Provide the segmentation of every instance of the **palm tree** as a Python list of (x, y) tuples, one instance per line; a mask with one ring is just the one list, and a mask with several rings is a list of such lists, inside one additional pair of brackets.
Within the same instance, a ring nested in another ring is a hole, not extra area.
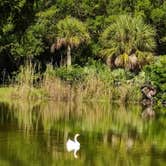
[(54, 49), (59, 49), (63, 46), (67, 47), (67, 66), (68, 68), (71, 64), (71, 50), (73, 47), (77, 47), (82, 43), (88, 41), (90, 38), (85, 24), (75, 18), (69, 17), (64, 18), (66, 19), (61, 20), (57, 23), (56, 30), (56, 40), (54, 43), (51, 47), (51, 52), (53, 52), (56, 50)]
[(154, 39), (155, 33), (154, 29), (150, 26), (145, 24), (142, 19), (141, 17), (132, 17), (128, 15), (121, 15), (116, 19), (114, 23), (107, 27), (101, 35), (100, 40), (101, 44), (103, 48), (101, 51), (101, 55), (105, 56), (105, 57), (109, 58), (109, 62), (116, 66), (123, 67), (130, 69), (134, 69), (137, 65), (140, 69), (145, 62), (149, 60), (149, 57), (153, 54), (151, 54), (155, 48), (155, 41)]

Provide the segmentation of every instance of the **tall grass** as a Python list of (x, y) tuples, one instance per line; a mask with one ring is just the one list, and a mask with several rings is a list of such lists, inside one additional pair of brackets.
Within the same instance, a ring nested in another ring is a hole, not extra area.
[(67, 68), (56, 69), (54, 70), (52, 66), (48, 65), (47, 68), (46, 73), (45, 71), (43, 82), (41, 87), (46, 91), (49, 97), (59, 101), (60, 100), (68, 100), (66, 101), (73, 100), (83, 100), (96, 99), (100, 100), (103, 99), (110, 98), (111, 93), (110, 89), (112, 81), (108, 80), (108, 78), (111, 78), (110, 71), (103, 70), (99, 71), (96, 71), (96, 68), (88, 67), (83, 68), (77, 67), (73, 67), (66, 69)]
[(52, 65), (48, 65), (44, 74), (39, 74), (35, 73), (35, 66), (30, 63), (25, 66), (26, 67), (21, 67), (19, 72), (15, 80), (15, 96), (30, 99), (49, 99), (57, 101), (71, 101), (75, 100), (79, 101), (88, 100), (104, 100), (122, 102), (122, 103), (139, 101), (141, 97), (140, 88), (141, 83), (138, 81), (140, 76), (133, 77), (131, 73), (121, 69), (116, 70), (112, 71), (108, 68), (102, 64), (92, 64), (82, 68), (77, 66), (68, 68), (60, 68), (54, 69)]
[(42, 93), (43, 93), (42, 89), (35, 87), (40, 87), (41, 77), (42, 77), (41, 75), (36, 73), (35, 71), (37, 66), (32, 64), (31, 62), (27, 63), (26, 62), (25, 66), (21, 66), (18, 72), (14, 78), (12, 79), (15, 81), (11, 81), (14, 83), (10, 86), (14, 87), (14, 92), (13, 90), (12, 96), (18, 97), (20, 98), (29, 99), (42, 98)]
[(64, 82), (59, 78), (55, 76), (53, 68), (53, 66), (49, 65), (47, 65), (47, 68), (45, 74), (44, 72), (44, 77), (41, 84), (42, 89), (45, 91), (48, 97), (49, 98), (59, 101), (64, 100), (62, 101), (66, 100), (69, 101), (67, 100), (72, 100), (72, 90), (70, 84), (68, 84)]
[[(125, 71), (121, 69), (112, 71), (105, 66), (95, 65), (90, 65), (86, 67), (82, 68), (78, 67), (74, 67), (69, 69), (63, 68), (57, 69), (53, 69), (53, 67), (49, 65), (45, 73), (43, 81), (42, 87), (47, 94), (52, 98), (56, 100), (68, 100), (66, 101), (73, 100), (110, 100), (124, 103), (127, 102), (137, 102), (141, 99), (140, 82), (138, 82), (140, 76), (133, 77), (130, 73)], [(144, 79), (141, 77), (143, 84)]]

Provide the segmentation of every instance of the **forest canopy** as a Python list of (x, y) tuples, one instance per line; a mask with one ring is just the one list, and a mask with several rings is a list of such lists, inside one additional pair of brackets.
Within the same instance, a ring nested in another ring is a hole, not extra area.
[[(120, 54), (120, 58), (116, 60), (116, 64), (113, 65), (130, 68), (128, 63), (129, 59), (132, 65), (135, 59), (138, 61), (139, 67), (149, 60), (151, 55), (162, 55), (166, 54), (166, 1), (162, 0), (134, 0), (136, 1), (128, 0), (91, 0), (93, 1), (85, 0), (77, 1), (79, 0), (0, 0), (0, 67), (1, 73), (4, 69), (9, 73), (10, 73), (18, 69), (18, 67), (28, 59), (40, 63), (43, 68), (45, 67), (47, 63), (51, 63), (55, 66), (59, 66), (61, 64), (60, 59), (64, 59), (66, 56), (66, 49), (62, 47), (53, 53), (51, 53), (50, 49), (55, 40), (58, 33), (57, 28), (58, 23), (68, 17), (72, 18), (80, 23), (80, 25), (84, 25), (88, 29), (83, 33), (86, 33), (86, 37), (89, 41), (84, 43), (80, 42), (77, 46), (72, 48), (72, 64), (84, 65), (91, 59), (106, 61), (102, 54), (103, 52), (109, 54), (110, 57), (114, 53), (114, 57)], [(125, 34), (131, 34), (124, 39), (120, 37), (123, 41), (121, 46), (118, 44), (119, 40), (114, 37), (118, 37), (116, 26), (121, 24), (118, 34), (122, 36), (121, 32)], [(107, 41), (104, 36), (111, 27), (115, 30), (110, 32), (111, 40)], [(138, 42), (132, 48), (128, 45), (135, 40)], [(82, 32), (80, 28), (75, 30), (77, 36), (77, 41), (74, 42), (78, 42), (79, 34), (76, 31)], [(134, 28), (134, 19), (138, 26)], [(131, 51), (122, 51), (122, 47)], [(128, 18), (130, 25), (126, 22), (125, 22)], [(142, 41), (138, 39), (142, 35)], [(140, 33), (144, 31), (144, 36)], [(128, 57), (126, 56), (135, 55), (132, 57)], [(136, 36), (132, 36), (134, 32)], [(142, 47), (146, 45), (146, 49)], [(128, 29), (127, 26), (131, 26)], [(114, 36), (115, 32), (117, 35)]]

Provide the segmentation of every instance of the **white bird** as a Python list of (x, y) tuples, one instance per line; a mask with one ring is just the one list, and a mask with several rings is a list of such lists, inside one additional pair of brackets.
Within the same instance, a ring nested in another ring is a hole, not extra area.
[(77, 140), (77, 138), (79, 135), (80, 134), (76, 134), (74, 138), (74, 141), (70, 139), (69, 138), (66, 144), (66, 147), (68, 152), (74, 151), (74, 157), (77, 158), (78, 157), (76, 153), (77, 153), (77, 152), (80, 148), (80, 144)]

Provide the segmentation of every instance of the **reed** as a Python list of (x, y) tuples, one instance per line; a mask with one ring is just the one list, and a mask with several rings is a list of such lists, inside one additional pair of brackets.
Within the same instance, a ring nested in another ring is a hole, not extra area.
[[(85, 68), (84, 70), (79, 68), (78, 69), (80, 73), (78, 73), (77, 68), (64, 70), (63, 68), (62, 71), (63, 76), (60, 73), (58, 68), (58, 74), (57, 76), (57, 71), (53, 69), (52, 65), (48, 65), (46, 71), (44, 75), (43, 83), (41, 87), (46, 91), (50, 98), (52, 98), (59, 101), (63, 100), (67, 101), (72, 100), (102, 100), (109, 99), (111, 95), (110, 84), (111, 86), (110, 81), (108, 81), (101, 77), (102, 74), (95, 71), (94, 70)], [(109, 76), (107, 77), (110, 77), (110, 73), (109, 71)]]
[(73, 67), (65, 69), (66, 68), (54, 69), (52, 65), (48, 65), (44, 74), (40, 74), (35, 73), (36, 66), (29, 63), (25, 67), (21, 67), (19, 72), (15, 79), (14, 90), (11, 96), (27, 99), (39, 99), (43, 100), (44, 99), (48, 100), (61, 101), (82, 101), (97, 100), (95, 101), (103, 100), (121, 102), (119, 103), (137, 102), (141, 99), (141, 95), (140, 88), (138, 85), (137, 81), (132, 79), (128, 79), (125, 72), (119, 71), (111, 71), (106, 68), (102, 67), (90, 66), (82, 68)]
[(43, 99), (45, 95), (45, 93), (41, 87), (40, 84), (41, 84), (42, 76), (40, 73), (36, 73), (36, 69), (40, 67), (35, 64), (35, 65), (30, 62), (28, 62), (23, 66), (21, 66), (18, 72), (18, 73), (15, 74), (11, 80), (11, 83), (9, 87), (11, 90), (12, 88), (10, 96), (13, 98), (21, 98), (27, 100), (25, 99), (32, 100), (39, 99)]
[(44, 77), (41, 84), (41, 88), (44, 90), (47, 95), (48, 98), (51, 99), (58, 101), (65, 101), (72, 100), (72, 94), (71, 96), (72, 89), (70, 85), (62, 81), (60, 78), (56, 77), (55, 78), (53, 67), (51, 65), (47, 65), (47, 69), (45, 73), (44, 72)]

